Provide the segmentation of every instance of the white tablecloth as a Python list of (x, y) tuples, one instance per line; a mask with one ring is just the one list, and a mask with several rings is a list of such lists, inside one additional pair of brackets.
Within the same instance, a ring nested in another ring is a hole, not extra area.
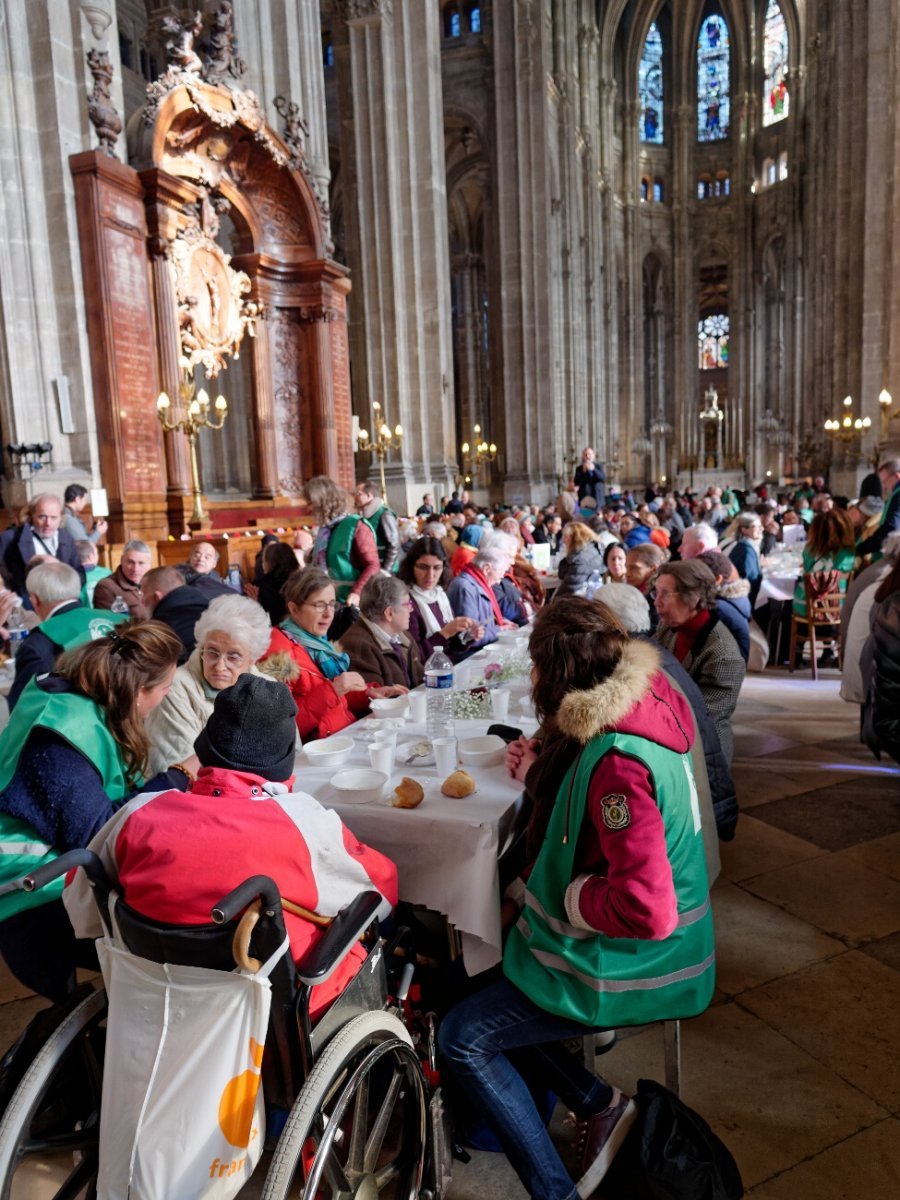
[[(314, 795), (324, 806), (335, 810), (358, 838), (390, 857), (398, 866), (400, 899), (442, 913), (462, 933), (465, 964), (471, 975), (498, 962), (501, 955), (500, 907), (498, 858), (525, 822), (522, 785), (509, 777), (503, 764), (486, 769), (463, 765), (476, 781), (477, 791), (464, 799), (447, 798), (440, 793), (441, 782), (431, 759), (402, 766), (400, 762), (425, 735), (425, 727), (407, 720), (398, 735), (398, 762), (385, 789), (386, 796), (377, 803), (360, 805), (340, 800), (329, 782), (337, 769), (311, 766), (303, 751), (297, 757), (295, 786)], [(388, 797), (404, 775), (417, 779), (426, 791), (421, 806), (410, 810), (393, 808)], [(369, 722), (361, 722), (338, 735), (355, 737), (354, 751), (340, 769), (369, 764), (365, 735)], [(537, 722), (522, 716), (516, 700), (525, 688), (516, 686), (507, 723), (533, 734)], [(454, 722), (457, 739), (484, 734), (491, 721), (458, 720)]]
[(802, 556), (780, 554), (772, 557), (773, 561), (763, 564), (763, 580), (757, 598), (755, 607), (759, 607), (771, 600), (784, 602), (793, 598), (797, 581), (802, 572)]

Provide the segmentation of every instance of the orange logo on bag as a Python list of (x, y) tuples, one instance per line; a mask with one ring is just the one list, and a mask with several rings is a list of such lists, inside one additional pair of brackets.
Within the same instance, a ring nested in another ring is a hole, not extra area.
[(254, 1069), (248, 1070), (234, 1077), (226, 1084), (219, 1103), (218, 1120), (221, 1131), (229, 1143), (240, 1148), (247, 1148), (253, 1136), (258, 1136), (258, 1131), (253, 1128), (253, 1119), (256, 1100), (261, 1081), (260, 1069), (263, 1056), (264, 1046), (251, 1037), (249, 1041), (249, 1052)]

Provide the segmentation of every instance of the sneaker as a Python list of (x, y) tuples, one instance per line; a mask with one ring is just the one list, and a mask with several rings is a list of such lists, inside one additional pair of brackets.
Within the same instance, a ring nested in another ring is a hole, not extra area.
[(636, 1119), (638, 1110), (634, 1100), (613, 1087), (613, 1096), (607, 1108), (589, 1118), (585, 1123), (580, 1162), (582, 1175), (577, 1184), (578, 1195), (584, 1200), (593, 1193), (606, 1174), (615, 1156)]

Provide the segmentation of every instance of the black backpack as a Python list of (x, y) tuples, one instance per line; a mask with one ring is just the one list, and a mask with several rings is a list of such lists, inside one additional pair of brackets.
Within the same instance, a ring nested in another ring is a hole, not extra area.
[(614, 1200), (741, 1200), (744, 1194), (743, 1182), (733, 1156), (703, 1118), (662, 1085), (652, 1080), (639, 1080), (635, 1098), (639, 1113), (638, 1118), (615, 1158), (600, 1188), (600, 1195)]

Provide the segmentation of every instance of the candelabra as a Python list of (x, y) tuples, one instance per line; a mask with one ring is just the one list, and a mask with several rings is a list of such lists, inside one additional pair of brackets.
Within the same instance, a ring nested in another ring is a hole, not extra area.
[(868, 416), (854, 418), (852, 412), (852, 396), (848, 395), (842, 401), (843, 417), (826, 419), (824, 423), (824, 429), (830, 437), (841, 442), (846, 446), (862, 436), (871, 426), (871, 420)]
[(213, 404), (219, 420), (210, 419), (210, 398), (203, 387), (195, 396), (193, 378), (186, 372), (179, 387), (180, 397), (186, 415), (174, 421), (169, 419), (171, 404), (170, 397), (162, 391), (157, 399), (157, 413), (164, 432), (180, 431), (187, 437), (189, 447), (193, 502), (193, 510), (188, 524), (192, 528), (200, 528), (206, 518), (202, 503), (203, 499), (197, 451), (197, 442), (200, 429), (222, 430), (228, 409), (226, 397), (219, 395)]
[(382, 500), (387, 500), (384, 460), (395, 445), (399, 448), (403, 435), (402, 425), (397, 424), (393, 432), (382, 416), (382, 410), (379, 401), (373, 401), (373, 413), (375, 433), (374, 438), (370, 438), (368, 431), (361, 428), (358, 435), (358, 447), (360, 451), (372, 453), (378, 458)]
[(881, 441), (885, 443), (888, 439), (890, 422), (896, 420), (900, 419), (900, 406), (893, 408), (893, 400), (890, 392), (883, 388), (879, 394), (878, 399), (881, 415)]
[(462, 459), (462, 469), (460, 474), (465, 476), (465, 482), (469, 483), (482, 464), (491, 463), (496, 459), (498, 453), (496, 444), (492, 443), (488, 444), (482, 437), (482, 430), (480, 424), (475, 424), (473, 428), (473, 440), (471, 446), (468, 441), (462, 443), (460, 447)]

